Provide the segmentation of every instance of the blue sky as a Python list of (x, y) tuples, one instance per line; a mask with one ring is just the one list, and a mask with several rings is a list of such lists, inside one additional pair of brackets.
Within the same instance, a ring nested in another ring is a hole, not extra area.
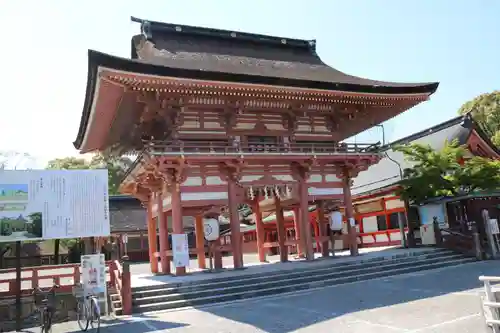
[[(386, 123), (387, 140), (394, 140), (453, 117), (462, 103), (480, 94), (500, 88), (500, 45), (498, 35), (500, 31), (500, 1), (486, 0), (428, 0), (412, 1), (390, 0), (315, 0), (301, 1), (257, 0), (249, 1), (225, 0), (133, 1), (129, 0), (85, 1), (42, 1), (4, 0), (0, 12), (0, 28), (2, 32), (2, 50), (0, 54), (0, 72), (2, 76), (0, 150), (16, 150), (29, 153), (42, 160), (76, 154), (72, 144), (77, 132), (84, 98), (87, 72), (87, 52), (89, 48), (124, 57), (130, 57), (130, 37), (139, 32), (139, 25), (130, 22), (131, 15), (146, 19), (305, 39), (317, 39), (318, 53), (326, 63), (350, 74), (381, 80), (416, 82), (441, 81), (438, 92), (427, 102)], [(381, 136), (378, 129), (357, 138), (358, 142), (369, 140), (379, 140)]]

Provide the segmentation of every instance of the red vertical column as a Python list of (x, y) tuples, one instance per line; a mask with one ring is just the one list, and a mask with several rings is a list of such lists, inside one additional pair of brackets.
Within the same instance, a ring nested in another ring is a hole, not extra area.
[(242, 268), (243, 266), (242, 243), (242, 239), (240, 229), (240, 222), (238, 208), (237, 185), (235, 180), (231, 174), (228, 178), (228, 201), (230, 220), (231, 239), (231, 243), (233, 258), (233, 262), (234, 268)]
[(203, 216), (199, 215), (198, 214), (195, 218), (195, 227), (196, 245), (198, 264), (198, 265), (200, 269), (206, 269), (205, 246), (204, 232), (203, 225)]
[(294, 224), (297, 253), (298, 257), (302, 257), (304, 253), (303, 249), (301, 233), (300, 216), (300, 209), (297, 207), (293, 209), (294, 217)]
[[(180, 185), (180, 181), (176, 178), (172, 183), (170, 187), (171, 201), (172, 211), (172, 224), (173, 234), (184, 234), (181, 197)], [(186, 274), (186, 267), (176, 267), (175, 275), (180, 276)]]
[(280, 198), (275, 198), (276, 218), (277, 228), (278, 240), (280, 255), (280, 262), (288, 262), (288, 250), (286, 244), (285, 246), (286, 235), (283, 206), (282, 208)]
[[(317, 206), (317, 218), (319, 230), (319, 234), (321, 238), (325, 237), (327, 236), (327, 232), (328, 224), (325, 223), (324, 204), (321, 200)], [(321, 241), (321, 252), (323, 257), (328, 257), (329, 255), (329, 243), (328, 239)]]
[(305, 254), (305, 258), (308, 260), (313, 260), (314, 256), (312, 240), (312, 232), (309, 217), (308, 189), (305, 177), (303, 177), (299, 184), (300, 216), (302, 232), (302, 242)]
[(343, 174), (343, 190), (344, 198), (345, 214), (347, 222), (347, 226), (349, 243), (350, 252), (352, 256), (356, 256), (360, 253), (358, 251), (357, 236), (357, 232), (355, 226), (351, 226), (351, 221), (354, 221), (354, 212), (351, 193), (350, 184), (351, 178), (350, 180), (349, 170), (345, 167)]
[(265, 234), (264, 225), (262, 219), (262, 215), (259, 204), (259, 199), (257, 198), (252, 204), (252, 210), (254, 214), (255, 218), (256, 232), (256, 237), (258, 256), (260, 262), (266, 262), (266, 254), (264, 246), (265, 238)]
[(156, 274), (158, 273), (158, 260), (155, 255), (157, 251), (157, 228), (155, 219), (153, 218), (152, 209), (153, 202), (151, 196), (150, 199), (146, 204), (147, 214), (148, 245), (151, 273)]
[(168, 232), (167, 220), (163, 211), (163, 200), (161, 192), (158, 192), (156, 200), (157, 204), (157, 211), (159, 230), (160, 236), (159, 234), (160, 242), (160, 258), (161, 270), (163, 274), (171, 274), (170, 265), (170, 260), (166, 252), (169, 251)]

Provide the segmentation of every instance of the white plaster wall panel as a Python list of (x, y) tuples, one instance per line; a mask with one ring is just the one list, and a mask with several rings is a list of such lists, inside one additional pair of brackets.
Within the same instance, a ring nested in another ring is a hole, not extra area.
[(338, 195), (343, 193), (343, 189), (341, 188), (321, 188), (309, 187), (308, 190), (308, 194), (311, 196), (330, 195)]
[(323, 178), (321, 174), (311, 174), (308, 180), (307, 179), (307, 183), (321, 183)]
[(240, 183), (249, 182), (250, 182), (259, 180), (264, 177), (260, 175), (245, 175), (241, 177)]
[(285, 129), (283, 125), (281, 124), (276, 124), (272, 123), (270, 124), (266, 124), (266, 127), (270, 130), (284, 131)]
[(228, 199), (228, 195), (227, 192), (194, 192), (192, 193), (181, 193), (181, 200), (186, 201), (211, 200), (223, 200)]
[(240, 130), (250, 130), (254, 128), (255, 126), (255, 124), (253, 123), (240, 123), (240, 122), (236, 124), (235, 129)]
[(272, 175), (271, 177), (277, 180), (282, 181), (293, 182), (295, 181), (291, 175)]
[(395, 200), (389, 200), (385, 202), (386, 208), (387, 210), (399, 208), (404, 208), (404, 202), (401, 200), (397, 199)]
[[(311, 130), (311, 126), (309, 125), (303, 125), (299, 124), (297, 127), (297, 131), (304, 132), (310, 132)], [(303, 135), (302, 132), (301, 135)]]
[(204, 122), (204, 128), (207, 129), (222, 129), (221, 125), (219, 123), (215, 122)]
[(206, 179), (206, 184), (209, 185), (223, 185), (227, 184), (227, 182), (223, 180), (218, 176), (207, 176)]
[[(183, 216), (182, 219), (183, 223), (183, 227), (189, 229), (193, 229), (195, 226), (195, 218), (191, 216)], [(170, 231), (174, 228), (173, 227), (172, 216), (167, 216), (167, 224)]]
[(393, 232), (395, 233), (390, 233), (390, 237), (391, 241), (401, 241), (401, 233), (399, 232)]
[(362, 223), (363, 221), (363, 229), (364, 233), (374, 232), (378, 231), (377, 217), (375, 216), (372, 216), (368, 217), (364, 217)]
[(374, 239), (373, 236), (362, 236), (362, 242), (366, 244), (369, 244), (374, 243)]
[(328, 174), (324, 176), (326, 177), (325, 178), (326, 182), (337, 182), (342, 181), (334, 174)]
[(198, 186), (202, 185), (202, 178), (200, 177), (187, 177), (187, 179), (181, 184), (184, 186)]
[[(352, 189), (352, 194), (358, 194), (379, 189), (394, 184), (401, 179), (398, 165), (384, 156), (379, 163), (371, 166), (367, 170), (362, 172), (354, 179), (354, 183)], [(428, 144), (437, 149), (441, 149), (444, 145), (445, 141), (453, 138), (460, 129), (460, 125), (455, 125), (438, 132), (433, 133), (423, 138), (411, 142), (416, 143)], [(404, 156), (402, 153), (391, 150), (385, 151), (392, 159), (397, 161), (401, 165), (402, 171), (406, 168), (410, 168), (413, 164), (405, 160)]]
[(376, 236), (375, 234), (376, 240), (376, 242), (388, 242), (389, 240), (388, 236), (385, 234), (377, 234)]

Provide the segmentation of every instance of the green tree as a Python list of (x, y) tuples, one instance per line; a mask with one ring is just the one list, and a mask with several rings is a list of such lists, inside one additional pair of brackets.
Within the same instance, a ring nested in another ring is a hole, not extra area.
[(42, 214), (37, 212), (35, 213), (33, 213), (28, 216), (30, 218), (32, 222), (31, 233), (37, 236), (38, 237), (42, 237), (42, 231), (43, 227), (42, 222)]
[(109, 194), (118, 194), (118, 188), (129, 167), (132, 165), (132, 161), (126, 157), (105, 157), (99, 154), (92, 157), (92, 159), (88, 160), (81, 158), (71, 157), (59, 158), (49, 161), (47, 165), (47, 169), (62, 169), (67, 170), (90, 169), (108, 169), (108, 174)]
[(493, 92), (480, 95), (473, 99), (463, 104), (459, 110), (459, 114), (471, 113), (473, 117), (483, 129), (490, 137), (492, 141), (495, 145), (500, 146), (500, 91), (493, 91)]
[[(412, 144), (395, 147), (394, 150), (402, 152), (407, 160), (413, 164), (412, 168), (405, 169), (400, 185), (399, 194), (405, 199), (413, 203), (418, 204), (428, 199), (443, 196), (451, 196), (467, 194), (479, 190), (494, 190), (500, 188), (500, 162), (481, 157), (466, 158), (469, 154), (465, 147), (459, 145), (457, 140), (450, 143), (446, 142), (442, 150), (434, 150), (428, 145)], [(459, 161), (464, 161), (462, 165)]]

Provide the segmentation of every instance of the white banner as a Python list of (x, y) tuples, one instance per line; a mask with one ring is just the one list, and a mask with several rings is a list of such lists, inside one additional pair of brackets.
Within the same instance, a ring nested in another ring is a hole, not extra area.
[(82, 275), (81, 279), (82, 281), (83, 287), (86, 293), (92, 293), (104, 292), (106, 285), (105, 258), (103, 254), (96, 254), (92, 255), (87, 255), (81, 256), (81, 269)]
[(24, 171), (12, 170), (0, 171), (0, 242), (9, 242), (25, 240), (38, 240), (103, 236), (109, 236), (110, 230), (108, 191), (108, 170), (28, 170)]
[(189, 267), (189, 247), (187, 234), (171, 234), (172, 240), (173, 259), (174, 267)]

